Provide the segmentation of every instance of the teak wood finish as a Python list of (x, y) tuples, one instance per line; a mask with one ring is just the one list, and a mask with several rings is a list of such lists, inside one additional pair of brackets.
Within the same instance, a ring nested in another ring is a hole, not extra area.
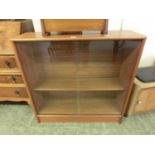
[(16, 59), (14, 46), (10, 40), (12, 38), (16, 36), (25, 32), (33, 32), (34, 30), (33, 25), (31, 20), (22, 20), (20, 21), (0, 21), (0, 102), (1, 100), (3, 104), (3, 101), (13, 101), (17, 102), (21, 101), (25, 101), (30, 104), (31, 102), (31, 98), (30, 100), (28, 89), (25, 83), (24, 76), (23, 76), (19, 66), (18, 60)]
[(130, 31), (112, 31), (105, 35), (101, 34), (91, 35), (86, 35), (82, 34), (42, 36), (40, 33), (25, 33), (13, 39), (14, 44), (16, 48), (16, 53), (23, 71), (30, 93), (37, 119), (42, 122), (45, 121), (104, 121), (121, 122), (125, 113), (130, 93), (133, 85), (133, 81), (142, 52), (146, 37), (138, 33)]
[(135, 77), (134, 83), (134, 87), (133, 87), (129, 102), (129, 108), (127, 110), (127, 115), (131, 115), (141, 113), (147, 112), (155, 110), (155, 94), (154, 96), (155, 88), (155, 82), (153, 82), (145, 83), (136, 78)]

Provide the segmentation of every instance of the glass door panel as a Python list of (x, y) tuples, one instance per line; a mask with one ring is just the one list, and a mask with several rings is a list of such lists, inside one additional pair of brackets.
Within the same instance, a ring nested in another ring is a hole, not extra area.
[(79, 41), (78, 44), (78, 55), (79, 53), (78, 60), (78, 71), (77, 96), (78, 110), (79, 114), (86, 115), (92, 114), (96, 115), (113, 114), (120, 114), (120, 111), (119, 106), (117, 103), (118, 92), (123, 91), (124, 89), (119, 79), (119, 74), (121, 64), (118, 60), (118, 62), (114, 62), (113, 59), (113, 41)]

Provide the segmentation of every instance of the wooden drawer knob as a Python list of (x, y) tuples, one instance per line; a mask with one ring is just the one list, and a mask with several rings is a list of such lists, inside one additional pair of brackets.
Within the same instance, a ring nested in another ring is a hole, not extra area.
[(9, 68), (11, 68), (11, 63), (9, 61), (5, 61), (5, 65)]
[(138, 102), (139, 105), (143, 103), (142, 102), (140, 99)]
[(18, 90), (15, 91), (16, 96), (20, 96), (20, 91)]
[(11, 76), (11, 82), (13, 83), (17, 83), (17, 80), (15, 76)]

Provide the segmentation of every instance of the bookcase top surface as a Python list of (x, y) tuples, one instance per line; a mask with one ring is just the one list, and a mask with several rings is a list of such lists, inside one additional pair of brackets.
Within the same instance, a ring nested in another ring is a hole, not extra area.
[(24, 33), (12, 39), (12, 41), (16, 42), (37, 41), (75, 41), (82, 40), (80, 41), (89, 40), (139, 40), (144, 39), (147, 37), (144, 35), (133, 31), (127, 30), (125, 31), (109, 31), (108, 34), (81, 34), (61, 35), (57, 35), (43, 36), (42, 33), (30, 32)]

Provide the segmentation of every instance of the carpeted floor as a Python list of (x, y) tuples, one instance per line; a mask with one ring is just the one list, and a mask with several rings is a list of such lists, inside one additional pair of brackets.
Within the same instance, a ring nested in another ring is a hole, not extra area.
[(125, 118), (122, 124), (112, 123), (59, 123), (61, 122), (55, 123), (37, 123), (34, 117), (33, 113), (31, 109), (28, 105), (12, 105), (0, 104), (0, 134), (3, 135), (3, 134), (16, 135), (28, 135), (26, 134), (35, 135), (88, 135), (101, 135), (99, 134), (106, 135), (121, 135), (136, 134), (145, 135), (143, 134), (150, 135), (155, 134), (155, 112), (152, 112), (135, 116), (131, 116), (127, 118)]

